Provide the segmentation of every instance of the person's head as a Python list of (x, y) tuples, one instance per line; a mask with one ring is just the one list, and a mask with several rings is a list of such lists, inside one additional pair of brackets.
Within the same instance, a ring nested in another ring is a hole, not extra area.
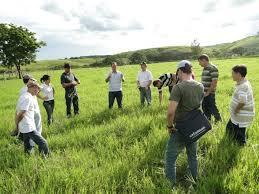
[(28, 74), (25, 74), (23, 77), (23, 83), (26, 84), (29, 82), (32, 77)]
[(40, 90), (40, 87), (37, 82), (33, 81), (32, 81), (27, 84), (28, 90), (28, 92), (32, 94), (34, 96), (38, 94)]
[(159, 87), (157, 88), (161, 87), (162, 83), (159, 79), (158, 80), (154, 80), (153, 82), (153, 86), (155, 87)]
[(69, 73), (71, 69), (71, 65), (68, 63), (64, 63), (64, 69), (65, 73)]
[(208, 55), (204, 54), (203, 54), (199, 56), (198, 59), (200, 66), (205, 67), (208, 65), (210, 60)]
[(40, 79), (41, 83), (49, 84), (50, 82), (50, 76), (48, 75), (42, 75), (44, 76)]
[(117, 63), (116, 62), (112, 62), (111, 67), (113, 72), (116, 72), (117, 68)]
[(190, 61), (186, 60), (183, 60), (179, 62), (177, 66), (177, 79), (181, 80), (179, 81), (185, 80), (183, 79), (190, 77), (188, 78), (192, 78), (192, 66)]
[(232, 70), (232, 77), (234, 81), (239, 81), (246, 77), (247, 71), (247, 67), (244, 65), (237, 65), (233, 67)]
[(147, 67), (147, 63), (145, 62), (143, 62), (140, 64), (142, 71), (146, 71)]

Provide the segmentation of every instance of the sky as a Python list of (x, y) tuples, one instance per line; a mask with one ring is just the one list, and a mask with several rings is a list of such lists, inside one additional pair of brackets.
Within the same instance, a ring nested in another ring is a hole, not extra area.
[(155, 47), (182, 45), (190, 45), (195, 38), (204, 46), (227, 42), (231, 42), (255, 34), (259, 31), (259, 0), (148, 0), (50, 0), (0, 0), (0, 23), (11, 23), (24, 26), (37, 34), (37, 38), (46, 42), (48, 45), (40, 49), (37, 55), (37, 59), (55, 59), (75, 56), (98, 55), (114, 54), (126, 51)]

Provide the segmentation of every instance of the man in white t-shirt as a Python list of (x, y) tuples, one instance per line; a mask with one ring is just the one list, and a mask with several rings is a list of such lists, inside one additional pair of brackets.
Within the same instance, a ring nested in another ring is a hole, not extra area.
[[(41, 118), (40, 109), (38, 104), (37, 97), (41, 99), (45, 100), (45, 98), (42, 98), (38, 93), (37, 95), (33, 97), (34, 102), (34, 106), (35, 114), (34, 113), (35, 118), (34, 118), (37, 131), (40, 133), (42, 132), (42, 122)], [(36, 81), (33, 77), (27, 74), (23, 76), (23, 83), (25, 84), (24, 87), (21, 88), (19, 93), (19, 97), (26, 93), (28, 89), (27, 84), (32, 83), (30, 82)], [(13, 136), (16, 136), (18, 133), (18, 129), (16, 129), (11, 132), (12, 137)]]
[(117, 63), (115, 62), (114, 61), (111, 65), (112, 71), (110, 72), (105, 80), (107, 82), (109, 82), (109, 108), (111, 109), (113, 106), (115, 98), (116, 98), (118, 106), (118, 108), (122, 108), (122, 100), (123, 96), (122, 91), (122, 82), (124, 82), (124, 75), (119, 71), (117, 71)]
[(45, 156), (49, 153), (49, 150), (47, 142), (36, 129), (35, 120), (34, 121), (35, 111), (34, 98), (38, 93), (40, 88), (38, 84), (36, 82), (32, 81), (27, 84), (28, 89), (26, 93), (22, 94), (19, 98), (17, 105), (17, 112), (15, 120), (16, 126), (19, 130), (20, 134), (21, 133), (24, 144), (24, 149), (26, 153), (31, 153), (32, 150), (34, 146), (33, 147), (32, 141), (36, 143), (39, 147), (39, 151)]
[(153, 77), (151, 72), (148, 70), (147, 69), (147, 64), (144, 62), (140, 64), (141, 66), (141, 71), (138, 73), (137, 78), (137, 85), (139, 89), (140, 93), (140, 97), (141, 105), (144, 105), (146, 99), (148, 105), (152, 104), (151, 103), (151, 91), (150, 87), (152, 82)]

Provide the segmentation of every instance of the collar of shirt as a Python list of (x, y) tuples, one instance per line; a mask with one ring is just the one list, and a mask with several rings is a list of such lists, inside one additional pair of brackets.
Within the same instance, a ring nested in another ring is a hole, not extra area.
[(237, 86), (242, 84), (246, 82), (247, 80), (245, 77), (244, 79), (238, 82), (237, 82), (236, 86), (237, 84)]

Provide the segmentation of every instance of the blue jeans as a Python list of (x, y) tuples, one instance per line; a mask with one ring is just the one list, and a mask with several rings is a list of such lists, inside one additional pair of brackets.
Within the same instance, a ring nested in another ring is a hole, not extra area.
[(197, 142), (196, 142), (186, 145), (181, 136), (178, 132), (174, 132), (176, 133), (171, 134), (168, 142), (166, 150), (165, 163), (165, 171), (166, 177), (173, 183), (177, 182), (176, 181), (176, 161), (179, 154), (184, 148), (185, 146), (186, 150), (188, 159), (188, 163), (189, 167), (192, 177), (196, 180), (198, 172), (198, 168), (197, 149)]
[(140, 87), (139, 89), (140, 93), (140, 97), (141, 105), (144, 105), (146, 99), (148, 105), (152, 104), (151, 103), (151, 91), (150, 86), (147, 90), (145, 87)]

